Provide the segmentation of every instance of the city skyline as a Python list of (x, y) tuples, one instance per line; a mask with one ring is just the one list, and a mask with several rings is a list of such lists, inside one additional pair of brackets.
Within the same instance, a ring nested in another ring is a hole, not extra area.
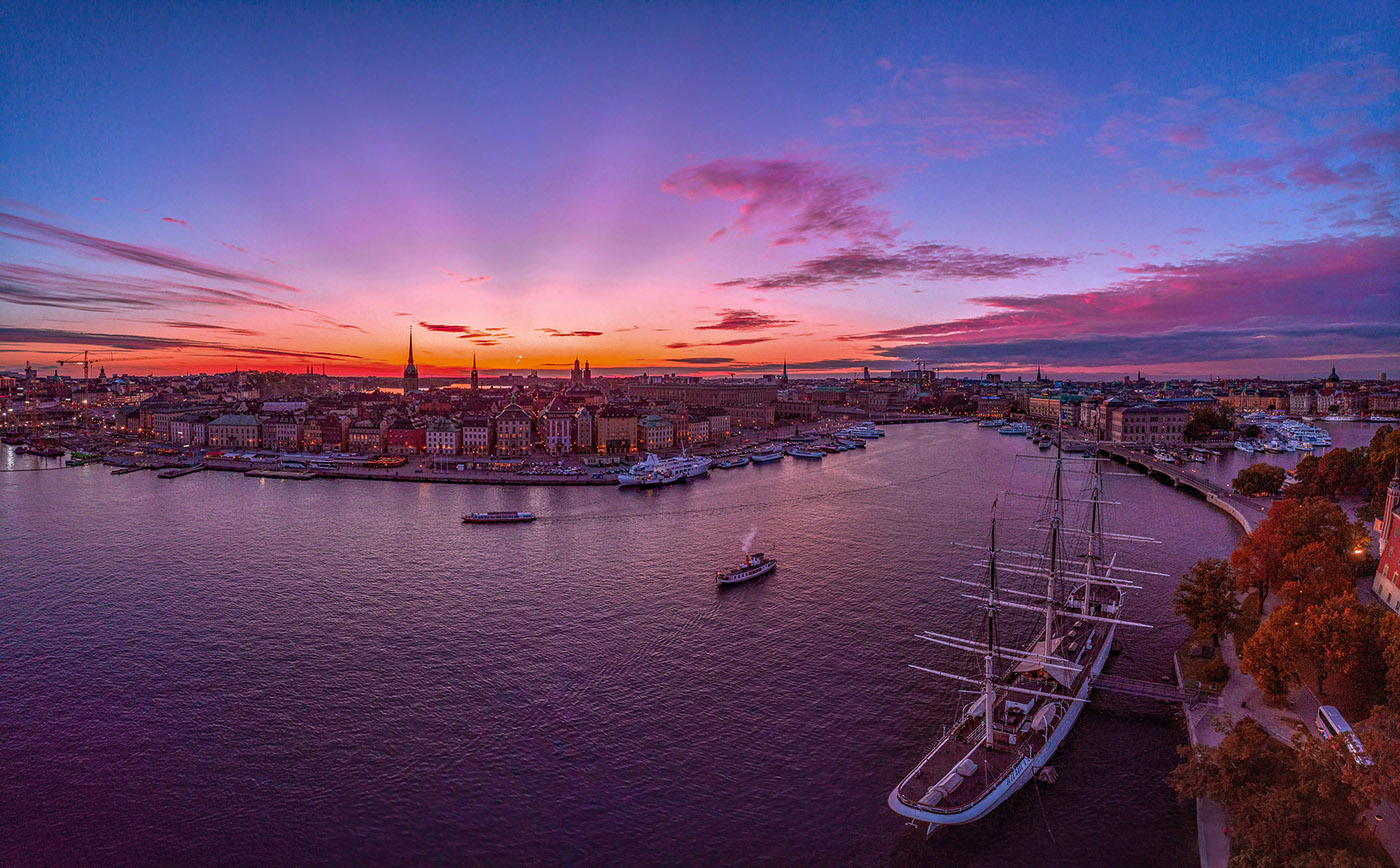
[(20, 9), (24, 45), (8, 66), (0, 215), (0, 369), (42, 368), (87, 349), (129, 351), (136, 373), (327, 367), (341, 375), (396, 375), (412, 325), (422, 377), (464, 376), (476, 355), (483, 371), (566, 372), (578, 356), (600, 373), (776, 374), (785, 361), (794, 376), (912, 368), (919, 359), (948, 373), (1050, 371), (1079, 378), (1161, 376), (1371, 377), (1400, 363), (1395, 181), (1400, 79), (1393, 53), (1394, 10), (1361, 3), (1342, 7), (1283, 6), (1264, 19), (1238, 10), (1183, 24), (1161, 9), (828, 10), (818, 17), (776, 9), (549, 7), (476, 13), (372, 6), (325, 16), (285, 9), (263, 20), (225, 9), (152, 7), (132, 18), (116, 7)]

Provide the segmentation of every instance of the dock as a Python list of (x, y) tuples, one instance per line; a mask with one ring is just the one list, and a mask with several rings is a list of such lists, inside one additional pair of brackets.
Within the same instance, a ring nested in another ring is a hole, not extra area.
[(246, 471), (244, 475), (250, 477), (304, 480), (316, 479), (317, 473), (309, 471), (283, 470), (279, 469), (254, 469)]
[(157, 472), (157, 477), (161, 479), (172, 479), (191, 474), (201, 472), (207, 469), (206, 465), (200, 464), (187, 466), (168, 467)]

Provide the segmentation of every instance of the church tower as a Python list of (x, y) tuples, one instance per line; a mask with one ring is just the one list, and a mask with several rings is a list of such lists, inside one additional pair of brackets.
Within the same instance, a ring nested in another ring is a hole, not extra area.
[(584, 361), (583, 378), (583, 382), (585, 386), (591, 385), (591, 372), (588, 361)]
[(571, 375), (571, 385), (576, 386), (582, 385), (583, 381), (583, 376), (579, 359), (576, 357)]
[(410, 325), (408, 352), (408, 357), (406, 366), (403, 373), (403, 390), (405, 394), (416, 392), (419, 387), (419, 377), (417, 369), (414, 362), (412, 336), (412, 326)]
[(479, 391), (479, 379), (476, 354), (474, 352), (473, 357), (473, 363), (470, 378), (471, 390), (474, 394)]

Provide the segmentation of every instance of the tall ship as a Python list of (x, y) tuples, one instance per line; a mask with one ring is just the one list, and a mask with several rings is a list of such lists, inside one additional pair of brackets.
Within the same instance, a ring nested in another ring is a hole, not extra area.
[[(988, 545), (957, 544), (980, 553), (970, 561), (969, 578), (939, 577), (967, 589), (959, 596), (977, 603), (984, 629), (971, 638), (927, 630), (917, 636), (952, 654), (978, 661), (962, 670), (911, 665), (915, 669), (953, 682), (971, 697), (935, 745), (891, 791), (887, 804), (900, 815), (937, 827), (970, 823), (988, 815), (1044, 768), (1072, 729), (1109, 656), (1118, 627), (1147, 627), (1121, 618), (1125, 595), (1141, 588), (1128, 576), (1163, 574), (1117, 566), (1117, 555), (1107, 556), (1104, 547), (1109, 540), (1151, 541), (1146, 537), (1105, 533), (1103, 523), (1105, 510), (1100, 459), (1064, 456), (1057, 442), (1054, 456), (1023, 455), (1024, 462), (1041, 462), (1037, 475), (1048, 490), (1037, 493), (1005, 492), (992, 507)], [(1028, 508), (1002, 505), (1010, 498), (1024, 498)], [(1002, 548), (1008, 529), (1015, 534), (1014, 548)], [(997, 542), (999, 519), (1004, 541)], [(1016, 520), (1025, 526), (1006, 526)]]

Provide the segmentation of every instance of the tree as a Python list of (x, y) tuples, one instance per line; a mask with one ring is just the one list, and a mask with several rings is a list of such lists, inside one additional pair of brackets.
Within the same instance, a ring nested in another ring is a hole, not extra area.
[(1285, 556), (1281, 564), (1282, 583), (1279, 591), (1299, 612), (1333, 597), (1352, 596), (1355, 591), (1355, 580), (1350, 564), (1324, 543), (1312, 542)]
[[(1309, 868), (1328, 866), (1369, 866), (1357, 845), (1362, 837), (1355, 821), (1354, 790), (1343, 778), (1344, 759), (1333, 749), (1307, 737), (1295, 740), (1293, 749), (1273, 739), (1256, 720), (1247, 718), (1238, 722), (1216, 747), (1191, 747), (1180, 750), (1185, 761), (1168, 778), (1181, 799), (1205, 797), (1221, 803), (1229, 815), (1232, 844), (1231, 867), (1267, 868), (1297, 864)], [(1328, 861), (1305, 861), (1308, 854), (1328, 854)]]
[(1218, 559), (1204, 559), (1197, 562), (1184, 577), (1173, 599), (1173, 613), (1183, 617), (1194, 631), (1211, 634), (1213, 646), (1220, 643), (1220, 635), (1233, 627), (1240, 609), (1235, 593), (1235, 583), (1228, 564)]
[(1299, 680), (1297, 660), (1300, 651), (1298, 635), (1290, 610), (1286, 607), (1276, 611), (1264, 621), (1246, 644), (1241, 654), (1241, 669), (1252, 677), (1271, 702), (1277, 704), (1286, 700), (1289, 688)]
[(1261, 495), (1276, 495), (1280, 490), (1286, 475), (1284, 468), (1261, 462), (1250, 465), (1239, 472), (1231, 484), (1236, 492), (1250, 496)]
[(1248, 535), (1239, 541), (1229, 560), (1241, 590), (1255, 590), (1259, 592), (1261, 611), (1269, 589), (1279, 587), (1283, 582), (1283, 561), (1286, 556), (1312, 542), (1319, 542), (1343, 557), (1350, 555), (1361, 531), (1360, 526), (1351, 524), (1339, 506), (1321, 498), (1275, 500), (1264, 520)]
[(1183, 434), (1186, 440), (1197, 441), (1208, 439), (1215, 431), (1230, 431), (1233, 427), (1233, 419), (1228, 409), (1223, 410), (1215, 405), (1202, 405), (1191, 408), (1190, 418), (1185, 427)]
[[(1306, 610), (1296, 621), (1299, 653), (1315, 668), (1318, 695), (1323, 693), (1326, 679), (1332, 675), (1346, 675), (1358, 670), (1381, 650), (1373, 646), (1380, 626), (1373, 614), (1379, 612), (1360, 603), (1355, 597), (1348, 598), (1333, 597)], [(1374, 689), (1377, 685), (1364, 685)]]
[(1250, 424), (1243, 431), (1243, 436), (1247, 439), (1255, 439), (1262, 435), (1263, 431), (1258, 425)]

